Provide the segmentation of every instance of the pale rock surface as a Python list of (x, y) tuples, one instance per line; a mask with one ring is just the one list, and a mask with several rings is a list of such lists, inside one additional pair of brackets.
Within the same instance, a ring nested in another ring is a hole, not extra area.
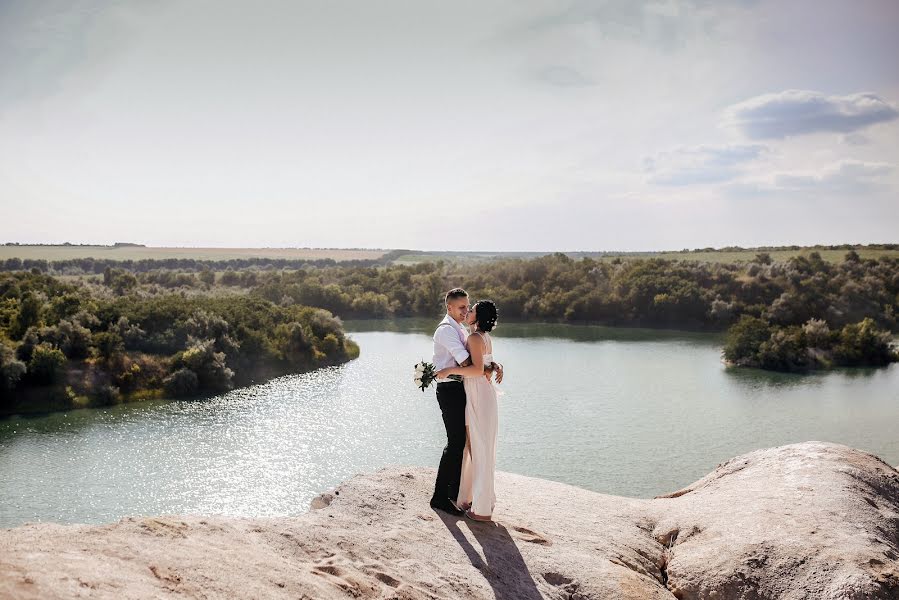
[(258, 519), (172, 516), (126, 519), (104, 526), (33, 524), (0, 531), (0, 598), (286, 598), (501, 599), (506, 600), (616, 598), (812, 599), (899, 598), (899, 472), (873, 455), (836, 444), (810, 442), (752, 452), (724, 463), (707, 476), (679, 492), (655, 499), (634, 499), (604, 495), (553, 482), (504, 473), (498, 474), (496, 524), (475, 523), (430, 510), (427, 504), (435, 477), (431, 468), (392, 468), (356, 477), (315, 500), (311, 512), (296, 518)]

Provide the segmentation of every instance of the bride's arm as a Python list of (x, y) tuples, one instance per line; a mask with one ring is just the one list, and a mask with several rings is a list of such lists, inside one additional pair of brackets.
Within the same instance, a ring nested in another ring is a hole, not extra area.
[(445, 378), (450, 375), (471, 376), (479, 375), (484, 373), (484, 364), (483, 360), (485, 345), (483, 340), (478, 336), (470, 336), (468, 340), (469, 352), (471, 360), (471, 365), (462, 367), (454, 367), (443, 369), (437, 372), (437, 378)]

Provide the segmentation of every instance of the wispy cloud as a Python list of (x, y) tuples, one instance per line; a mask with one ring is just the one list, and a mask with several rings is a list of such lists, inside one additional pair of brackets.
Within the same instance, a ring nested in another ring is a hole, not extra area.
[(516, 35), (529, 35), (545, 33), (562, 29), (579, 28), (586, 25), (592, 28), (598, 38), (627, 40), (648, 44), (662, 50), (669, 51), (684, 45), (698, 32), (706, 32), (713, 29), (720, 15), (709, 9), (710, 4), (704, 0), (672, 0), (664, 2), (637, 0), (607, 0), (601, 3), (590, 0), (575, 0), (567, 3), (560, 3), (552, 10), (531, 18), (512, 32)]
[(644, 160), (644, 168), (649, 174), (648, 181), (656, 185), (679, 186), (719, 183), (734, 179), (742, 173), (741, 166), (758, 158), (768, 150), (764, 145), (755, 144), (751, 145), (738, 145), (682, 147), (672, 151), (662, 152)]
[(870, 139), (866, 136), (860, 133), (852, 133), (842, 136), (841, 141), (845, 144), (853, 146), (859, 146), (866, 145), (870, 143)]
[(751, 179), (733, 183), (727, 186), (727, 192), (732, 196), (748, 197), (778, 194), (791, 194), (803, 197), (802, 193), (809, 192), (832, 194), (840, 194), (869, 192), (876, 187), (886, 185), (880, 180), (893, 172), (893, 165), (881, 162), (868, 162), (850, 159), (832, 164), (818, 170), (790, 171), (778, 172), (765, 179)]
[(549, 65), (537, 70), (535, 76), (538, 80), (551, 85), (561, 87), (587, 87), (595, 85), (596, 81), (575, 68), (563, 65)]
[(890, 121), (899, 118), (899, 110), (876, 94), (861, 93), (844, 96), (829, 96), (819, 92), (802, 90), (787, 90), (782, 92), (761, 95), (729, 107), (725, 114), (725, 123), (735, 128), (750, 139), (782, 139), (788, 137), (823, 132), (850, 133), (878, 123)]
[(857, 190), (861, 188), (865, 188), (878, 178), (888, 174), (892, 171), (892, 166), (886, 163), (876, 163), (853, 160), (845, 160), (825, 168), (817, 172), (781, 173), (776, 174), (773, 180), (775, 188), (783, 190), (797, 190), (824, 189), (839, 191)]

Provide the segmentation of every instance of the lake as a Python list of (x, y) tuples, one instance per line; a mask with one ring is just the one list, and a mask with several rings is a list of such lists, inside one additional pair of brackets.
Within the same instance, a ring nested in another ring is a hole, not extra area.
[[(285, 377), (204, 400), (151, 402), (0, 420), (0, 528), (32, 521), (102, 523), (128, 515), (195, 513), (252, 516), (296, 515), (305, 512), (314, 496), (353, 475), (396, 464), (436, 466), (445, 439), (433, 388), (422, 393), (412, 385), (413, 364), (431, 356), (431, 321), (411, 320), (347, 322), (347, 329), (362, 348), (360, 358), (346, 365)], [(795, 375), (725, 368), (720, 357), (722, 338), (718, 335), (582, 326), (501, 324), (494, 335), (494, 356), (507, 368), (501, 396), (498, 469), (559, 481), (610, 494), (645, 497), (676, 491), (713, 470), (717, 464), (749, 450), (808, 440), (834, 441), (873, 452), (894, 466), (899, 463), (899, 363), (880, 370), (842, 370), (823, 374)]]

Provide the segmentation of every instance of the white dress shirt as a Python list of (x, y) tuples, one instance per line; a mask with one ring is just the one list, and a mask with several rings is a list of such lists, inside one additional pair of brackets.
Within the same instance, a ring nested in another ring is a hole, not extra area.
[[(438, 371), (445, 368), (456, 367), (470, 357), (469, 353), (465, 347), (465, 343), (468, 335), (463, 327), (447, 314), (438, 326), (433, 336), (434, 344), (434, 350), (433, 363)], [(437, 383), (452, 381), (449, 379), (436, 379)]]

